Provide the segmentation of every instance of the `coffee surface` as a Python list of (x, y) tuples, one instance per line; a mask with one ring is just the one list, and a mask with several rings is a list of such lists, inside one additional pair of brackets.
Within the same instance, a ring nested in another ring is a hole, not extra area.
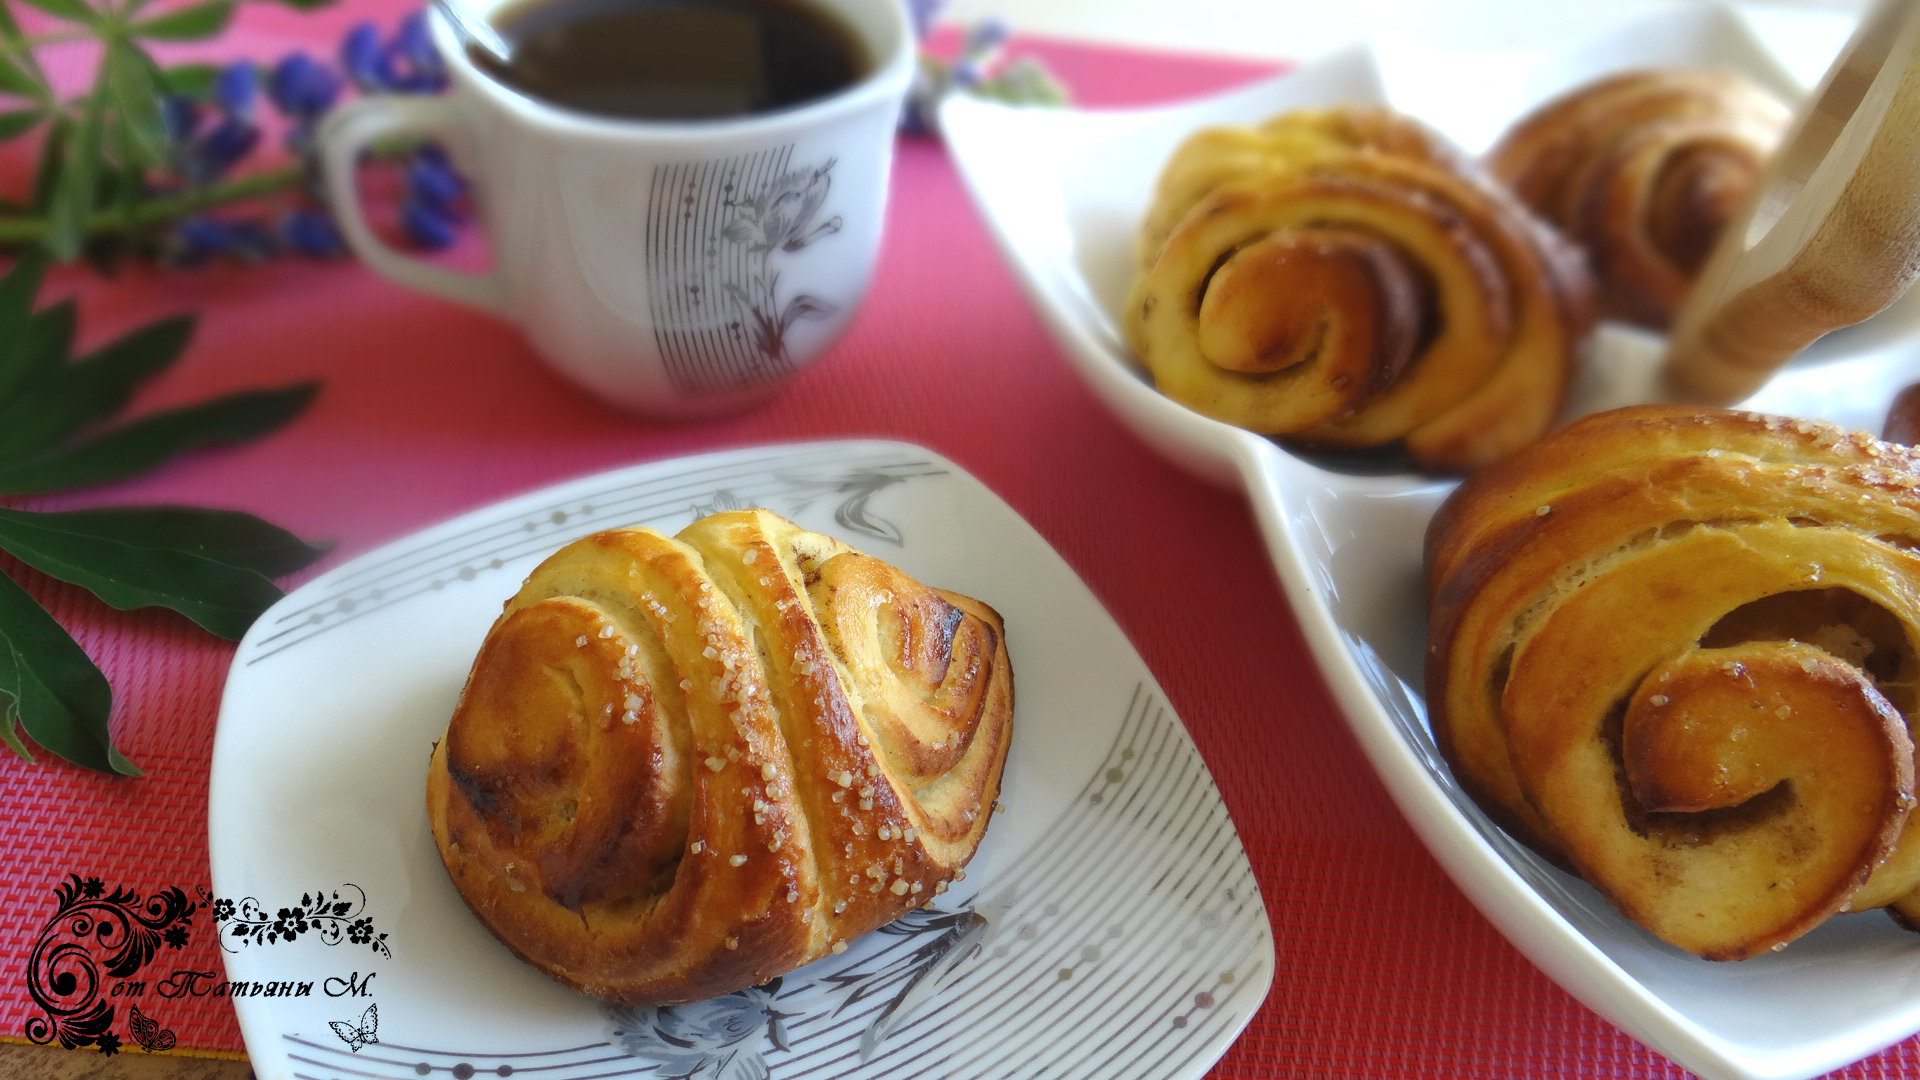
[(493, 19), (514, 52), (506, 66), (470, 50), (477, 67), (526, 94), (564, 108), (607, 117), (664, 120), (716, 119), (769, 112), (804, 104), (846, 88), (865, 75), (871, 63), (861, 42), (840, 16), (806, 0), (520, 0)]

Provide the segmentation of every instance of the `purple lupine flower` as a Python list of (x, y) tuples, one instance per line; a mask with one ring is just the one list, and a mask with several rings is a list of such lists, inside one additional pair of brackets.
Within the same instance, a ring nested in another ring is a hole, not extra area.
[(193, 141), (188, 179), (199, 184), (222, 177), (237, 163), (253, 150), (260, 138), (260, 130), (250, 122), (231, 116), (224, 116), (216, 125)]
[(373, 22), (362, 22), (355, 25), (342, 42), (340, 55), (341, 65), (361, 92), (429, 93), (444, 89), (448, 80), (445, 64), (431, 38), (423, 11), (416, 11), (401, 21), (391, 38), (383, 42)]
[(320, 209), (303, 209), (288, 213), (280, 223), (280, 238), (289, 249), (315, 258), (334, 258), (346, 254), (346, 246), (336, 224), (329, 214)]
[(269, 79), (268, 95), (280, 111), (300, 124), (312, 124), (333, 105), (341, 89), (341, 79), (331, 69), (304, 53), (295, 52), (285, 57), (275, 67)]
[[(211, 91), (211, 107), (184, 98), (172, 97), (163, 100), (163, 115), (172, 144), (172, 167), (191, 187), (208, 184), (224, 176), (256, 147), (261, 133), (252, 120), (258, 95), (257, 76), (251, 64), (238, 63), (223, 68), (217, 75)], [(210, 113), (219, 119), (209, 127), (205, 121)]]
[(973, 60), (964, 58), (954, 62), (950, 69), (950, 80), (953, 87), (970, 88), (978, 85), (983, 81), (984, 75), (979, 65)]
[(251, 121), (258, 95), (258, 76), (253, 64), (242, 62), (229, 65), (221, 69), (214, 82), (212, 93), (214, 104), (228, 116)]
[(261, 261), (271, 256), (275, 249), (274, 239), (266, 229), (255, 222), (196, 215), (182, 220), (174, 229), (174, 261), (182, 265), (193, 266), (201, 265), (215, 257), (225, 255), (248, 261)]
[(945, 5), (945, 0), (907, 0), (907, 10), (916, 40), (925, 40), (931, 30), (932, 25)]
[(467, 192), (468, 185), (455, 169), (443, 150), (436, 145), (428, 144), (417, 149), (407, 171), (406, 178), (408, 195), (435, 210), (454, 215), (462, 215), (457, 203)]
[(450, 160), (440, 147), (430, 144), (417, 149), (407, 165), (401, 211), (402, 230), (417, 245), (430, 250), (438, 250), (449, 246), (455, 238), (455, 228), (465, 220), (465, 212), (458, 201), (466, 194), (467, 184), (454, 169)]
[(1005, 20), (997, 17), (989, 17), (974, 25), (967, 34), (964, 49), (966, 55), (975, 56), (990, 52), (1006, 42), (1010, 34), (1010, 28)]
[[(290, 122), (285, 143), (294, 154), (311, 162), (319, 120), (334, 106), (349, 81), (362, 93), (431, 92), (446, 87), (446, 66), (430, 38), (423, 11), (405, 18), (388, 40), (371, 21), (354, 24), (340, 43), (337, 67), (304, 53), (290, 53), (268, 69), (239, 63), (220, 70), (206, 102), (183, 98), (164, 102), (166, 122), (174, 143), (175, 171), (191, 186), (202, 186), (217, 180), (254, 149), (261, 135), (253, 116), (262, 92)], [(281, 211), (274, 220), (197, 214), (178, 223), (168, 237), (168, 254), (176, 264), (199, 265), (219, 256), (258, 261), (281, 251), (332, 258), (347, 251), (337, 224), (322, 206), (309, 205)], [(466, 184), (440, 147), (427, 143), (406, 153), (405, 190), (399, 210), (404, 233), (418, 247), (438, 249), (450, 246), (466, 218)]]
[(229, 231), (224, 222), (214, 218), (196, 215), (180, 220), (175, 229), (175, 236), (186, 248), (190, 255), (208, 255), (224, 249), (229, 240)]
[(455, 228), (458, 223), (444, 214), (415, 199), (407, 199), (402, 202), (400, 209), (402, 229), (408, 239), (418, 247), (428, 250), (442, 250), (452, 245), (456, 238)]
[(392, 73), (376, 25), (370, 21), (362, 21), (352, 26), (342, 41), (339, 52), (341, 66), (356, 87), (364, 94), (388, 89), (392, 79)]
[(387, 47), (388, 66), (391, 71), (405, 67), (406, 74), (396, 78), (405, 84), (396, 88), (415, 93), (438, 92), (446, 87), (448, 79), (444, 60), (431, 37), (424, 10), (417, 10), (402, 19)]
[(161, 99), (162, 117), (169, 141), (180, 143), (190, 138), (200, 121), (202, 110), (198, 102), (186, 96), (169, 94)]

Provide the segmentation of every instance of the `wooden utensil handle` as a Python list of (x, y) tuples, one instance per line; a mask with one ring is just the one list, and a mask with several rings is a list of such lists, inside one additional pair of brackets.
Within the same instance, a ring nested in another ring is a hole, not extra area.
[(1920, 274), (1920, 4), (1910, 0), (1880, 0), (1843, 51), (1761, 177), (1744, 215), (1728, 228), (1676, 320), (1664, 363), (1671, 390), (1681, 400), (1732, 405), (1761, 387), (1779, 367), (1822, 334), (1865, 319), (1892, 304)]

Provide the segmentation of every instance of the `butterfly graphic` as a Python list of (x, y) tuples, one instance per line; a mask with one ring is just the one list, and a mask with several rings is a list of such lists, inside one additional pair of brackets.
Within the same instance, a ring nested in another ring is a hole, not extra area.
[(164, 1051), (171, 1050), (176, 1044), (176, 1034), (170, 1029), (163, 1029), (157, 1021), (143, 1014), (137, 1005), (132, 1005), (130, 1013), (130, 1028), (133, 1040), (147, 1052)]
[(369, 1044), (377, 1043), (377, 1006), (371, 1003), (363, 1014), (357, 1027), (346, 1022), (332, 1021), (328, 1023), (336, 1035), (349, 1045), (350, 1049), (354, 1052)]

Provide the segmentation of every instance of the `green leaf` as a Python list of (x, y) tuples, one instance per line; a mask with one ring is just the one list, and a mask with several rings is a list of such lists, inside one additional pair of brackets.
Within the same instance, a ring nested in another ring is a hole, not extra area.
[(0, 142), (8, 141), (29, 131), (43, 119), (45, 113), (38, 108), (0, 112)]
[(44, 245), (56, 259), (63, 262), (71, 260), (81, 250), (88, 221), (96, 202), (98, 173), (102, 156), (106, 94), (102, 81), (106, 79), (105, 66), (87, 98), (79, 125), (66, 145), (48, 213), (49, 222)]
[(58, 190), (66, 144), (71, 140), (71, 123), (64, 116), (56, 115), (42, 144), (34, 178), (31, 199), (31, 209), (37, 215), (47, 213)]
[(42, 253), (29, 252), (18, 260), (0, 281), (0, 403), (4, 402), (17, 382), (31, 369), (15, 364), (34, 314), (33, 309), (47, 266), (47, 260)]
[(128, 144), (122, 151), (131, 150), (122, 159), (125, 164), (159, 167), (167, 163), (169, 148), (165, 122), (161, 108), (160, 93), (151, 59), (138, 47), (126, 42), (114, 42), (108, 46), (105, 59), (106, 73), (121, 130)]
[(175, 10), (153, 18), (133, 23), (127, 31), (134, 36), (167, 41), (197, 40), (214, 36), (224, 30), (234, 11), (233, 0), (210, 0)]
[(112, 746), (108, 725), (113, 694), (104, 676), (72, 638), (35, 600), (7, 576), (0, 574), (0, 698), (6, 699), (0, 717), (5, 743), (32, 761), (15, 731), (16, 723), (44, 749), (76, 765), (109, 774), (140, 775), (140, 770)]
[(186, 63), (172, 66), (161, 70), (157, 76), (161, 89), (168, 94), (196, 99), (204, 99), (210, 95), (220, 70), (216, 65), (201, 63)]
[(143, 327), (74, 362), (45, 369), (38, 378), (21, 386), (15, 399), (0, 408), (0, 462), (10, 463), (47, 451), (89, 424), (109, 417), (123, 409), (142, 382), (173, 364), (184, 351), (193, 334), (195, 319), (178, 315)]
[[(127, 145), (132, 137), (126, 125), (122, 124), (119, 128), (120, 136), (115, 165), (104, 175), (102, 186), (104, 200), (122, 220), (131, 228), (139, 202), (151, 192), (145, 181), (150, 168)], [(121, 239), (110, 235), (91, 235), (85, 251), (92, 260), (99, 249), (107, 245), (104, 241)]]
[(14, 56), (20, 63), (20, 67), (42, 87), (47, 85), (45, 76), (31, 48), (26, 46), (25, 37), (7, 4), (0, 1), (0, 42), (15, 46)]
[(0, 468), (0, 495), (36, 494), (104, 484), (143, 473), (188, 450), (235, 445), (256, 439), (279, 428), (301, 413), (318, 392), (319, 383), (305, 383), (278, 390), (235, 393), (203, 404), (161, 412), (123, 426), (77, 446), (52, 451)]
[(10, 58), (0, 54), (0, 93), (37, 100), (45, 100), (49, 95), (43, 82), (35, 78)]
[(23, 0), (28, 4), (58, 18), (91, 25), (100, 21), (101, 16), (99, 12), (83, 0)]
[(198, 519), (186, 507), (160, 511), (165, 520), (159, 538), (145, 528), (157, 511), (143, 508), (110, 508), (76, 513), (37, 513), (0, 508), (0, 548), (51, 577), (85, 588), (107, 604), (121, 610), (158, 606), (179, 612), (218, 636), (237, 641), (261, 614), (284, 594), (260, 571), (215, 556), (215, 552), (247, 547), (253, 536), (229, 537), (230, 522), (218, 511), (203, 511)]
[[(15, 398), (21, 388), (30, 385), (64, 362), (69, 354), (75, 329), (76, 304), (69, 298), (29, 316), (17, 345), (0, 366), (0, 402), (7, 402)], [(44, 262), (44, 255), (36, 257)]]
[[(328, 545), (310, 545), (291, 533), (250, 514), (236, 511), (180, 506), (106, 507), (59, 513), (35, 513), (30, 515), (47, 527), (66, 532), (98, 536), (129, 535), (143, 547), (183, 551), (272, 578), (285, 576), (311, 565), (331, 549)], [(0, 514), (20, 513), (0, 509)]]

